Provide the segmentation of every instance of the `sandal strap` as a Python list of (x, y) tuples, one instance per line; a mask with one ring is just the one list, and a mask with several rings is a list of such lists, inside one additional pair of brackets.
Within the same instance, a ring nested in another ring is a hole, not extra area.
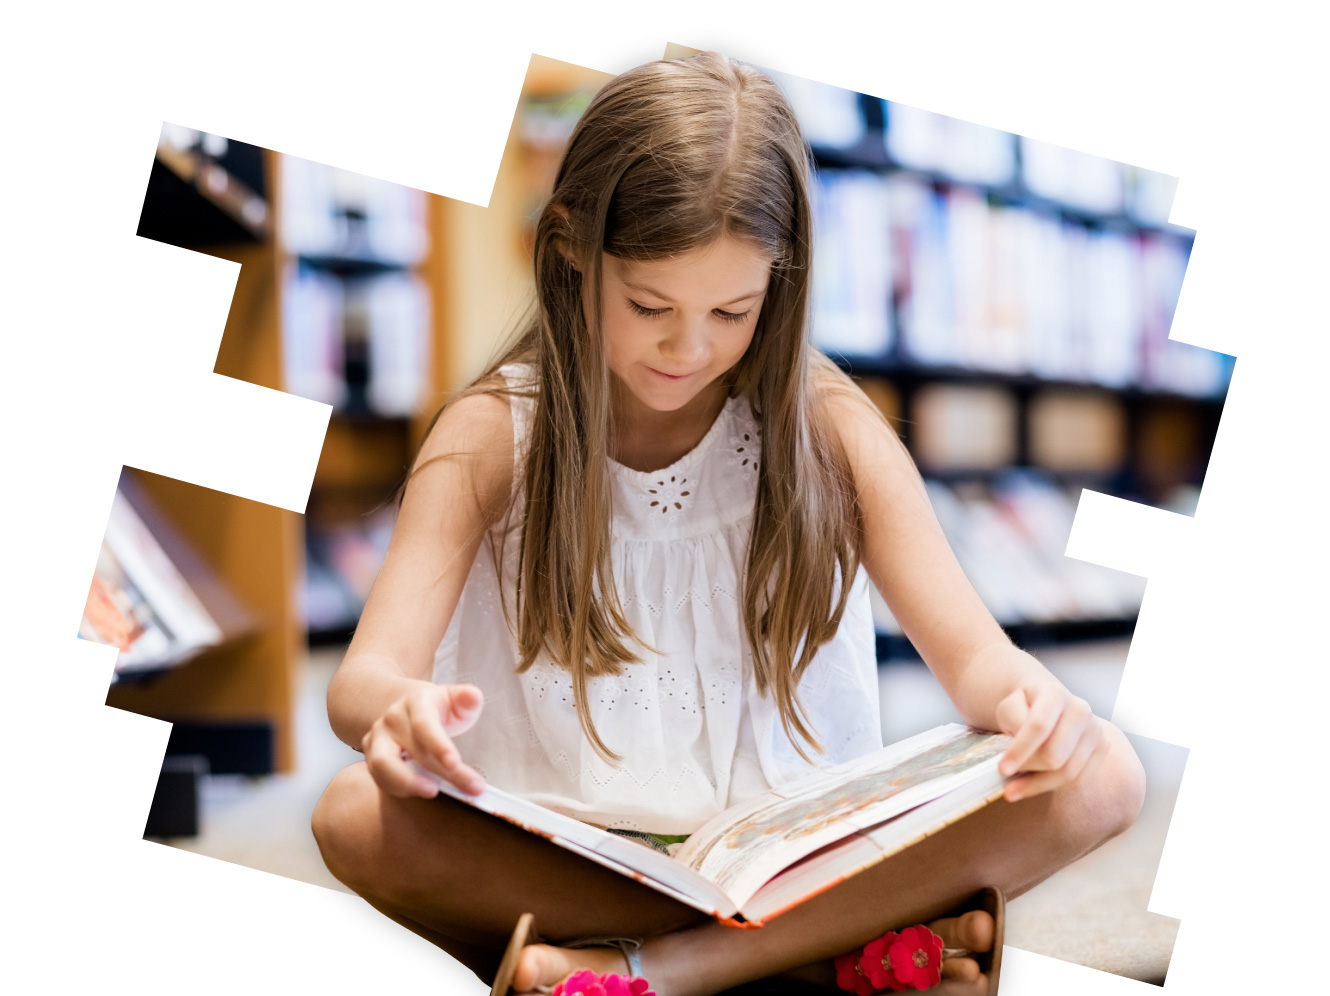
[(570, 948), (607, 947), (617, 948), (624, 957), (629, 969), (629, 974), (634, 977), (641, 977), (641, 967), (640, 948), (642, 944), (642, 939), (617, 937), (590, 937), (567, 942), (560, 946)]

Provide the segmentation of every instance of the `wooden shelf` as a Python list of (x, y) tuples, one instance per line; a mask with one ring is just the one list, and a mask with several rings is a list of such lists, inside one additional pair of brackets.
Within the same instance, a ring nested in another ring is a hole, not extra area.
[(300, 550), (297, 516), (288, 511), (159, 476), (132, 470), (133, 476), (184, 539), (252, 612), (254, 622), (245, 635), (203, 651), (185, 663), (161, 673), (149, 682), (118, 682), (109, 689), (107, 705), (170, 721), (265, 722), (274, 730), (274, 770), (291, 771), (295, 765), (293, 720), (297, 665), (303, 651), (291, 580), (298, 575)]
[(337, 488), (342, 489), (386, 486), (391, 487), (404, 478), (413, 454), (411, 442), (412, 424), (410, 419), (366, 418), (342, 418), (335, 414), (330, 422), (314, 480), (316, 489)]
[[(295, 768), (294, 704), (299, 664), (304, 654), (304, 631), (297, 610), (297, 585), (304, 565), (300, 517), (297, 513), (140, 471), (126, 471), (166, 521), (253, 617), (248, 635), (204, 651), (186, 663), (145, 682), (120, 682), (110, 688), (107, 705), (180, 723), (232, 724), (249, 729), (257, 722), (272, 729), (273, 769), (288, 772)], [(220, 374), (279, 390), (282, 385), (282, 344), (279, 255), (271, 238), (208, 246), (205, 251), (242, 265), (214, 370)], [(253, 225), (249, 235), (271, 233), (269, 217), (275, 212), (275, 195), (262, 225)], [(197, 163), (180, 160), (168, 167), (184, 178)], [(150, 184), (144, 217), (160, 210)], [(187, 233), (176, 232), (173, 244), (197, 246)], [(276, 154), (264, 154), (267, 176), (273, 176)], [(212, 197), (213, 211), (226, 211), (226, 200)], [(227, 188), (239, 199), (245, 194), (228, 181)]]

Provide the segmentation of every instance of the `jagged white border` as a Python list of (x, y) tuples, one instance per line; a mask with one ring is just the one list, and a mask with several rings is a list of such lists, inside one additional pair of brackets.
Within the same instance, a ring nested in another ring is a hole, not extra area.
[[(1183, 920), (1167, 988), (1180, 994), (1233, 991), (1250, 982), (1296, 986), (1320, 967), (1288, 956), (1320, 922), (1312, 907), (1327, 881), (1315, 768), (1324, 753), (1315, 723), (1326, 699), (1319, 561), (1325, 550), (1316, 402), (1326, 346), (1322, 302), (1326, 210), (1318, 154), (1324, 35), (1310, 5), (1269, 5), (1241, 16), (1220, 5), (1153, 0), (916, 4), (725, 5), (683, 0), (659, 8), (606, 2), (443, 5), (421, 2), (275, 4), (236, 0), (221, 7), (156, 3), (25, 5), (6, 14), (5, 97), (4, 355), (4, 604), (8, 617), (4, 698), (9, 758), (3, 839), (6, 934), (0, 988), (14, 992), (243, 992), (484, 991), (462, 970), (353, 898), (139, 840), (166, 734), (164, 724), (102, 708), (112, 654), (73, 638), (117, 473), (124, 462), (295, 509), (303, 506), (327, 411), (320, 406), (221, 379), (209, 373), (236, 273), (231, 265), (133, 237), (156, 135), (164, 119), (475, 202), (486, 201), (531, 52), (614, 72), (656, 56), (670, 39), (1180, 176), (1174, 220), (1200, 230), (1173, 335), (1241, 356), (1196, 519), (1183, 523), (1086, 495), (1071, 546), (1076, 555), (1137, 566), (1151, 577), (1116, 716), (1127, 729), (1192, 749), (1152, 908)], [(1011, 951), (1003, 988), (1005, 995), (1143, 992), (1134, 982)]]

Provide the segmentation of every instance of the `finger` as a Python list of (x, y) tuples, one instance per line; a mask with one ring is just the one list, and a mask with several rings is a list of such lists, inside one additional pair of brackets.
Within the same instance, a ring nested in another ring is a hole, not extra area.
[(483, 704), (483, 694), (477, 686), (468, 684), (447, 686), (445, 694), (442, 716), (445, 731), (451, 736), (455, 736), (471, 728), (479, 717)]
[(427, 698), (409, 698), (406, 705), (412, 738), (404, 745), (413, 758), (425, 768), (439, 775), (464, 792), (476, 794), (483, 790), (483, 782), (478, 773), (463, 762), (459, 751), (444, 729), (438, 710), (433, 701)]
[(367, 767), (378, 786), (388, 794), (404, 798), (411, 797), (432, 798), (438, 794), (438, 788), (436, 784), (412, 770), (402, 756), (403, 749), (388, 732), (371, 730), (362, 743)]
[(1027, 761), (1052, 732), (1065, 702), (1066, 692), (1058, 686), (1046, 686), (1036, 692), (1029, 706), (1029, 713), (1015, 734), (999, 765), (1000, 772), (1006, 776), (1024, 770)]
[(1003, 796), (1013, 802), (1057, 789), (1075, 780), (1085, 772), (1094, 756), (1104, 745), (1094, 738), (1087, 738), (1078, 747), (1066, 764), (1057, 769), (1026, 774), (1008, 783)]
[(1088, 705), (1083, 699), (1071, 697), (1066, 703), (1056, 722), (1054, 730), (1027, 761), (1024, 767), (1025, 771), (1056, 770), (1062, 768), (1088, 735), (1092, 743), (1098, 738), (1095, 719)]

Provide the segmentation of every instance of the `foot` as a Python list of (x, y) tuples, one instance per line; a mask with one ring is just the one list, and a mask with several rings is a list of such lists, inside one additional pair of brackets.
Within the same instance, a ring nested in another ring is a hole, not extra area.
[[(977, 954), (982, 954), (993, 948), (994, 922), (992, 916), (984, 910), (971, 910), (958, 917), (943, 918), (926, 924), (930, 929), (942, 937), (944, 948), (966, 949)], [(980, 971), (978, 961), (972, 957), (957, 957), (944, 960), (941, 971), (941, 981), (939, 985), (928, 990), (931, 996), (987, 996), (988, 978)], [(830, 961), (806, 966), (784, 973), (785, 977), (815, 983), (827, 989), (841, 992), (836, 984), (834, 964)]]
[(518, 993), (537, 992), (541, 987), (547, 990), (576, 971), (588, 969), (598, 974), (613, 973), (625, 975), (629, 972), (626, 958), (617, 947), (564, 948), (542, 944), (533, 944), (523, 949), (512, 983), (512, 989)]
[[(927, 926), (942, 937), (944, 948), (964, 948), (979, 955), (988, 951), (993, 947), (994, 923), (992, 916), (984, 910), (971, 910), (958, 917), (940, 919)], [(970, 957), (944, 959), (941, 972), (942, 982), (933, 992), (943, 996), (986, 996), (988, 986), (987, 977), (981, 973), (977, 959)]]

